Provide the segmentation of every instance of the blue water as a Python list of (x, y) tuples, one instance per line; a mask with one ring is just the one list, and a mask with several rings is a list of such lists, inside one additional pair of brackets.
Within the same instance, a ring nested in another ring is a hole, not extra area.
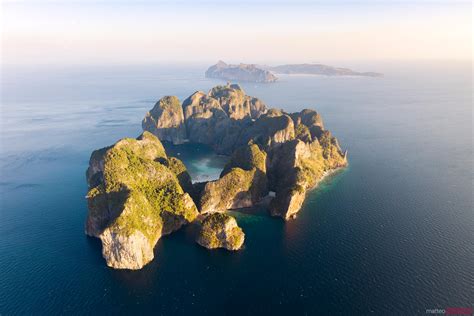
[[(196, 90), (210, 88), (219, 81), (202, 78), (205, 66), (64, 67), (4, 68), (1, 86), (0, 314), (117, 313), (194, 314), (351, 315), (425, 315), (425, 309), (474, 306), (474, 243), (472, 115), (472, 77), (470, 63), (425, 63), (391, 64), (387, 63), (353, 68), (370, 69), (386, 73), (384, 78), (284, 76), (275, 84), (244, 84), (244, 89), (270, 105), (290, 111), (312, 108), (322, 113), (325, 124), (338, 138), (343, 148), (349, 151), (350, 167), (325, 180), (319, 188), (310, 193), (297, 219), (287, 222), (267, 216), (264, 211), (235, 214), (246, 235), (245, 248), (239, 252), (209, 251), (194, 244), (190, 231), (184, 230), (163, 238), (156, 246), (155, 260), (140, 271), (119, 271), (108, 268), (102, 258), (100, 241), (84, 236), (84, 223), (87, 210), (85, 172), (91, 150), (111, 144), (124, 136), (135, 137), (141, 132), (140, 121), (157, 99), (166, 94), (177, 95), (181, 100)], [(203, 146), (184, 145), (168, 149), (186, 162), (195, 181), (216, 178), (226, 160)]]

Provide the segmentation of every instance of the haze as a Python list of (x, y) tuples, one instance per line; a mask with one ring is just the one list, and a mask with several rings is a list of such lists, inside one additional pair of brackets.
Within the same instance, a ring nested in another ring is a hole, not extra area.
[(231, 1), (227, 2), (211, 0), (207, 1), (141, 1), (128, 4), (122, 1), (7, 1), (2, 4), (2, 64), (64, 64), (125, 63), (214, 62), (220, 59), (231, 62), (329, 62), (337, 60), (404, 60), (413, 59), (433, 60), (444, 59), (469, 60), (471, 56), (472, 31), (471, 26), (471, 1), (328, 1)]

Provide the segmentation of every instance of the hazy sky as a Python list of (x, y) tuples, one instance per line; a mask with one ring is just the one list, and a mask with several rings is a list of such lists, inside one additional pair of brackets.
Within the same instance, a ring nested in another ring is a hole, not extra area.
[(198, 62), (213, 62), (219, 59), (232, 62), (329, 62), (337, 60), (431, 59), (456, 59), (467, 60), (471, 59), (472, 31), (471, 19), (472, 11), (471, 1), (442, 0), (435, 1), (371, 0), (359, 1), (317, 0), (295, 1), (263, 0), (227, 1), (223, 0), (195, 1), (114, 1), (110, 0), (54, 1), (27, 0), (25, 1), (2, 1), (2, 64), (48, 64), (129, 63)]

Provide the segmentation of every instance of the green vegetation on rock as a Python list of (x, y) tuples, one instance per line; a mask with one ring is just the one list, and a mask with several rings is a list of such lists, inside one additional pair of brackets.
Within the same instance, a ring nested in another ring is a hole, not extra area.
[(295, 126), (295, 138), (299, 139), (307, 143), (310, 142), (311, 142), (312, 138), (309, 128), (305, 125), (300, 123)]
[(266, 153), (256, 144), (249, 144), (236, 150), (222, 172), (220, 179), (213, 181), (207, 183), (202, 191), (200, 201), (200, 208), (202, 213), (221, 211), (237, 208), (249, 207), (257, 202), (268, 193), (266, 174)]
[(245, 235), (242, 230), (237, 224), (235, 218), (226, 214), (218, 213), (212, 213), (202, 220), (201, 226), (196, 240), (200, 245), (209, 249), (222, 248), (230, 250), (239, 250), (244, 243)]
[(266, 171), (266, 152), (261, 149), (257, 144), (250, 143), (249, 145), (241, 147), (234, 151), (229, 161), (224, 168), (220, 176), (222, 176), (229, 172), (233, 168), (237, 167), (246, 170), (251, 170), (256, 168), (264, 172)]
[[(240, 249), (245, 237), (234, 218), (217, 212), (254, 206), (258, 203), (269, 206), (270, 214), (287, 219), (294, 217), (303, 204), (306, 192), (313, 187), (327, 174), (333, 170), (347, 165), (347, 154), (342, 152), (337, 140), (329, 131), (325, 130), (321, 116), (315, 111), (306, 109), (300, 112), (290, 114), (278, 109), (267, 109), (264, 103), (258, 99), (247, 95), (239, 85), (229, 84), (212, 88), (207, 94), (199, 91), (191, 95), (181, 105), (178, 98), (170, 96), (160, 99), (145, 117), (142, 123), (145, 132), (137, 139), (125, 138), (113, 145), (94, 151), (91, 156), (86, 176), (89, 185), (88, 200), (89, 211), (86, 223), (86, 234), (102, 239), (103, 254), (109, 266), (116, 268), (139, 269), (154, 258), (153, 247), (162, 235), (168, 234), (197, 219), (199, 214), (194, 200), (199, 206), (203, 219), (197, 242), (208, 248)], [(231, 155), (218, 180), (194, 184), (182, 161), (174, 157), (168, 157), (162, 144), (158, 138), (178, 144), (187, 140), (211, 145), (218, 153)], [(270, 189), (275, 195), (268, 195)]]
[[(150, 133), (145, 132), (139, 139), (122, 139), (104, 153), (101, 161), (96, 162), (91, 159), (91, 164), (103, 165), (103, 170), (95, 170), (103, 176), (97, 186), (91, 188), (88, 194), (89, 212), (86, 229), (90, 235), (101, 237), (103, 231), (109, 230), (108, 236), (116, 236), (125, 240), (132, 238), (138, 232), (145, 237), (149, 244), (148, 250), (152, 249), (161, 235), (169, 233), (194, 220), (198, 214), (197, 209), (188, 194), (184, 192), (178, 179), (180, 175), (187, 174), (185, 167), (177, 158), (167, 158), (166, 153), (160, 141)], [(123, 263), (108, 262), (113, 266), (123, 267)], [(143, 251), (143, 249), (126, 250), (128, 254), (134, 251)], [(149, 254), (143, 258), (154, 258)], [(114, 254), (114, 261), (118, 257)], [(114, 243), (113, 238), (110, 244)]]

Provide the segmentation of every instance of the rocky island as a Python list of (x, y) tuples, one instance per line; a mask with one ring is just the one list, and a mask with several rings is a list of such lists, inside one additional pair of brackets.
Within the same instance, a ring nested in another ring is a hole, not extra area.
[(275, 82), (279, 78), (274, 74), (299, 74), (314, 75), (337, 76), (355, 76), (378, 77), (384, 76), (383, 74), (374, 72), (359, 72), (346, 68), (336, 67), (319, 64), (292, 64), (273, 66), (249, 64), (230, 65), (220, 60), (218, 63), (212, 66), (206, 71), (205, 76), (209, 78), (214, 78), (232, 81), (238, 81), (242, 82), (246, 81), (262, 83), (265, 82)]
[(277, 80), (277, 77), (267, 70), (261, 68), (256, 65), (252, 64), (245, 64), (233, 65), (227, 64), (223, 61), (219, 61), (218, 63), (212, 66), (206, 71), (205, 76), (208, 78), (213, 78), (226, 80), (231, 81), (243, 81), (264, 83), (269, 82), (273, 82)]
[[(229, 84), (212, 88), (208, 93), (197, 91), (180, 103), (177, 97), (169, 96), (161, 98), (146, 115), (142, 122), (143, 134), (136, 139), (126, 138), (109, 147), (94, 151), (91, 156), (87, 176), (89, 191), (87, 196), (89, 209), (86, 225), (86, 234), (101, 238), (104, 258), (110, 267), (122, 269), (139, 269), (153, 259), (153, 249), (160, 237), (189, 224), (199, 226), (196, 240), (198, 244), (210, 249), (219, 248), (238, 250), (244, 242), (244, 234), (232, 217), (224, 212), (260, 205), (266, 207), (270, 215), (288, 220), (296, 216), (302, 205), (307, 191), (316, 186), (325, 175), (347, 165), (347, 152), (342, 151), (337, 140), (324, 126), (321, 116), (316, 111), (307, 109), (294, 113), (287, 113), (281, 110), (269, 108), (259, 99), (247, 95), (238, 84)], [(231, 156), (217, 180), (197, 183), (193, 183), (183, 163), (178, 159), (167, 155), (161, 140), (178, 144), (185, 142), (203, 143), (210, 146), (218, 153)]]
[(206, 217), (202, 222), (196, 242), (209, 249), (222, 248), (229, 250), (239, 250), (244, 243), (245, 235), (240, 227), (238, 227), (236, 219), (226, 214), (220, 213), (213, 213)]

